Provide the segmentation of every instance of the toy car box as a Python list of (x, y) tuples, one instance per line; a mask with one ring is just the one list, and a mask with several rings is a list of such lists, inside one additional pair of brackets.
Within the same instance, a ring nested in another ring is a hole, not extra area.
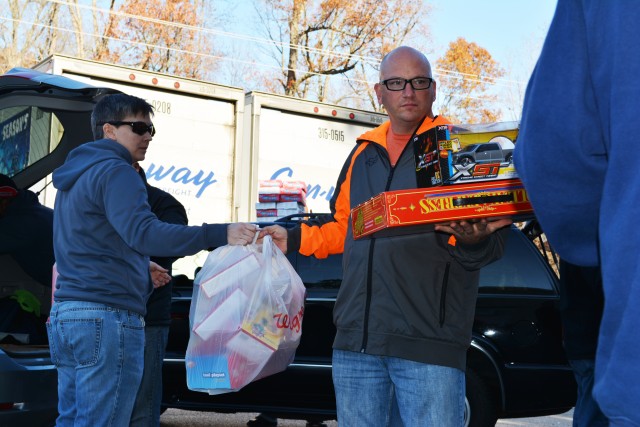
[(533, 210), (525, 190), (513, 166), (512, 154), (518, 130), (515, 122), (484, 125), (445, 125), (434, 128), (423, 134), (415, 136), (412, 141), (415, 156), (417, 188), (384, 192), (352, 209), (352, 231), (355, 239), (374, 234), (378, 237), (432, 230), (435, 223), (478, 218), (489, 218), (501, 216), (510, 216), (516, 221), (532, 218)]
[(416, 164), (417, 187), (426, 188), (438, 185), (450, 185), (470, 182), (517, 178), (517, 174), (513, 166), (512, 155), (518, 131), (518, 122), (504, 122), (502, 123), (458, 125), (446, 125), (438, 126), (422, 134), (414, 136), (412, 141)]

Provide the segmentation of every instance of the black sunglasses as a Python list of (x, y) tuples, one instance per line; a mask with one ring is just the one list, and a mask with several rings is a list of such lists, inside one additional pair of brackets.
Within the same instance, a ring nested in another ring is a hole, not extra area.
[(155, 128), (153, 124), (148, 124), (144, 122), (140, 121), (133, 122), (115, 121), (109, 121), (105, 123), (107, 123), (117, 127), (122, 125), (126, 125), (131, 126), (132, 131), (137, 134), (141, 136), (148, 132), (153, 138), (156, 132)]

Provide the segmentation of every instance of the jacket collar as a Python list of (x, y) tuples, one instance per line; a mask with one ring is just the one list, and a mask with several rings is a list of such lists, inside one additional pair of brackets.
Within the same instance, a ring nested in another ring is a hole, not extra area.
[[(390, 121), (387, 120), (379, 126), (371, 130), (364, 133), (357, 138), (357, 143), (368, 142), (375, 143), (385, 148), (386, 149), (386, 143), (387, 135), (390, 125)], [(424, 133), (428, 130), (440, 125), (451, 124), (449, 120), (442, 116), (438, 115), (433, 118), (426, 117), (415, 133), (417, 135)]]

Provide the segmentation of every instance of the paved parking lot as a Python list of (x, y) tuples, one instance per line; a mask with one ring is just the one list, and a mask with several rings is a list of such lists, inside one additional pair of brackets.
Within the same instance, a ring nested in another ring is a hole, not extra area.
[[(223, 414), (176, 410), (178, 409), (169, 409), (161, 416), (161, 427), (242, 427), (246, 426), (246, 422), (250, 420), (258, 414), (251, 413)], [(496, 427), (530, 427), (534, 426), (545, 427), (572, 427), (572, 411), (562, 414), (543, 417), (498, 420)], [(306, 422), (302, 420), (279, 420), (278, 427), (305, 427)], [(337, 427), (338, 425), (336, 421), (327, 421), (327, 427)]]
[(566, 413), (551, 416), (530, 418), (512, 419), (505, 419), (499, 420), (496, 426), (503, 427), (515, 427), (513, 426), (522, 427), (526, 426), (563, 427), (572, 427), (572, 416), (573, 412), (572, 410)]

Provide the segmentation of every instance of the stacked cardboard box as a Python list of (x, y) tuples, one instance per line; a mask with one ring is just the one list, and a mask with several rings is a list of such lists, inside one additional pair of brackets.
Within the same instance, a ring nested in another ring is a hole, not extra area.
[(258, 201), (256, 204), (256, 214), (258, 222), (269, 222), (293, 214), (306, 212), (306, 192), (307, 188), (305, 183), (301, 181), (263, 180), (259, 181)]

